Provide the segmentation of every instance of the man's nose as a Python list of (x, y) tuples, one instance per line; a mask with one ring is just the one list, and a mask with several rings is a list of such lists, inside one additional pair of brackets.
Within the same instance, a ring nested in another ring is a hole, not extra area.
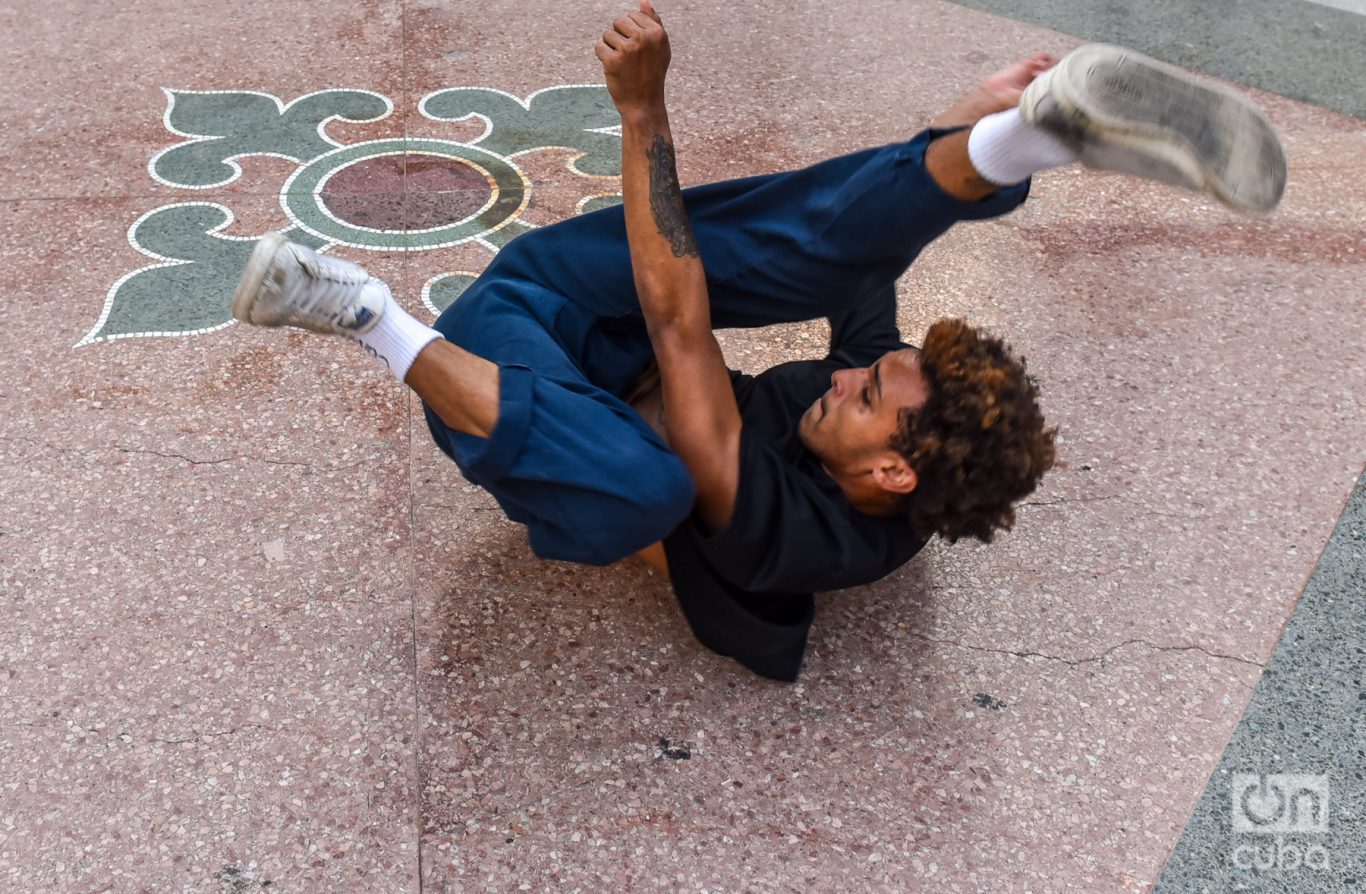
[(855, 369), (841, 369), (832, 374), (832, 384), (835, 388), (835, 392), (836, 396), (843, 396), (850, 386), (855, 385), (857, 380), (864, 371)]

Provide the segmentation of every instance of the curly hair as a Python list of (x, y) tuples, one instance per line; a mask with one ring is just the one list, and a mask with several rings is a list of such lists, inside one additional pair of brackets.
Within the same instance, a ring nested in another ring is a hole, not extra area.
[(917, 534), (926, 538), (936, 533), (952, 542), (967, 535), (989, 543), (997, 529), (1010, 529), (1016, 519), (1012, 503), (1031, 493), (1055, 460), (1055, 429), (1045, 429), (1035, 385), (1026, 374), (1025, 358), (1015, 359), (1003, 341), (982, 333), (958, 319), (944, 319), (928, 328), (919, 362), (930, 384), (930, 396), (921, 410), (902, 410), (900, 425), (890, 445), (909, 461), (919, 480), (906, 509)]

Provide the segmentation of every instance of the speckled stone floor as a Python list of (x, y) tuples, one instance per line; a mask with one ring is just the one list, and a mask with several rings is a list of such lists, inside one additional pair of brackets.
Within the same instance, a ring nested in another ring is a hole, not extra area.
[[(759, 679), (693, 641), (664, 580), (640, 564), (598, 570), (534, 560), (521, 533), (429, 443), (417, 403), (344, 342), (230, 325), (227, 298), (253, 237), (276, 228), (366, 264), (428, 320), (516, 233), (613, 200), (616, 143), (591, 45), (619, 7), (599, 0), (164, 2), (105, 6), (15, 0), (0, 8), (0, 255), (6, 323), (0, 337), (0, 890), (18, 892), (764, 891), (1131, 892), (1158, 881), (1232, 738), (1363, 469), (1366, 395), (1366, 124), (1338, 96), (1350, 62), (1246, 81), (1285, 138), (1291, 175), (1283, 206), (1269, 218), (1238, 217), (1195, 195), (1071, 169), (1039, 178), (1029, 203), (1010, 218), (958, 228), (933, 246), (902, 281), (901, 326), (913, 341), (934, 318), (958, 314), (1005, 335), (1030, 361), (1061, 434), (1059, 467), (1021, 510), (1017, 529), (990, 546), (936, 544), (886, 582), (821, 597), (802, 680), (790, 686)], [(1092, 32), (1062, 4), (953, 4), (936, 0), (753, 3), (660, 3), (674, 39), (671, 105), (685, 184), (769, 171), (908, 136), (980, 77), (1038, 48), (1063, 53)], [(1352, 3), (1224, 5), (1230, 33), (1312, 56), (1366, 47)], [(1190, 9), (1190, 30), (1112, 12), (1105, 35), (1228, 77), (1206, 12)], [(747, 372), (823, 350), (822, 325), (723, 336), (729, 360)], [(1328, 772), (1257, 759), (1239, 751), (1238, 772)], [(1183, 857), (1162, 878), (1168, 892), (1204, 872)], [(1313, 890), (1326, 876), (1283, 876), (1267, 890)], [(397, 164), (404, 152), (452, 165)], [(1336, 768), (1336, 793), (1362, 779)]]

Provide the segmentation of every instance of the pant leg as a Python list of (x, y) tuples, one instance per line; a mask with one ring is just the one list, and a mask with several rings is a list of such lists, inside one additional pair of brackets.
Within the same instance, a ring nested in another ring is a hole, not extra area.
[(522, 282), (485, 277), (475, 284), (439, 319), (437, 327), (451, 341), (500, 365), (499, 419), (487, 440), (451, 430), (429, 407), (424, 406), (427, 424), (438, 447), (457, 463), (467, 479), (489, 491), (512, 520), (525, 524), (533, 551), (541, 557), (601, 565), (608, 564), (665, 538), (690, 513), (694, 496), (691, 477), (679, 459), (628, 405), (588, 380), (567, 350), (583, 327), (564, 298)]
[[(841, 156), (801, 170), (728, 181), (682, 191), (707, 275), (714, 324), (717, 328), (748, 327), (843, 315), (850, 306), (884, 294), (926, 245), (959, 221), (983, 219), (1009, 213), (1027, 197), (1028, 182), (1007, 188), (980, 202), (965, 202), (946, 195), (924, 168), (924, 155), (931, 139), (952, 131), (926, 130), (911, 140)], [(564, 221), (521, 236), (503, 249), (488, 270), (496, 275), (527, 280), (551, 289), (625, 331), (640, 315), (625, 232), (623, 208), (616, 207)]]

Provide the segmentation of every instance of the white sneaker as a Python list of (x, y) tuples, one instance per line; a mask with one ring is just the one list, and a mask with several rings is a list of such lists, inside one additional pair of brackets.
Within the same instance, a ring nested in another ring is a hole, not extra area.
[(1076, 49), (1026, 87), (1019, 104), (1022, 117), (1062, 138), (1089, 167), (1132, 174), (1209, 193), (1228, 206), (1241, 211), (1269, 211), (1280, 201), (1286, 182), (1286, 159), (1277, 135), (1262, 112), (1242, 94), (1124, 48), (1090, 44)]
[(340, 334), (354, 339), (377, 325), (384, 309), (387, 288), (360, 266), (342, 259), (323, 256), (304, 246), (289, 242), (281, 233), (269, 233), (258, 241), (239, 281), (231, 306), (233, 317), (240, 321), (262, 326), (291, 326), (327, 334)]

